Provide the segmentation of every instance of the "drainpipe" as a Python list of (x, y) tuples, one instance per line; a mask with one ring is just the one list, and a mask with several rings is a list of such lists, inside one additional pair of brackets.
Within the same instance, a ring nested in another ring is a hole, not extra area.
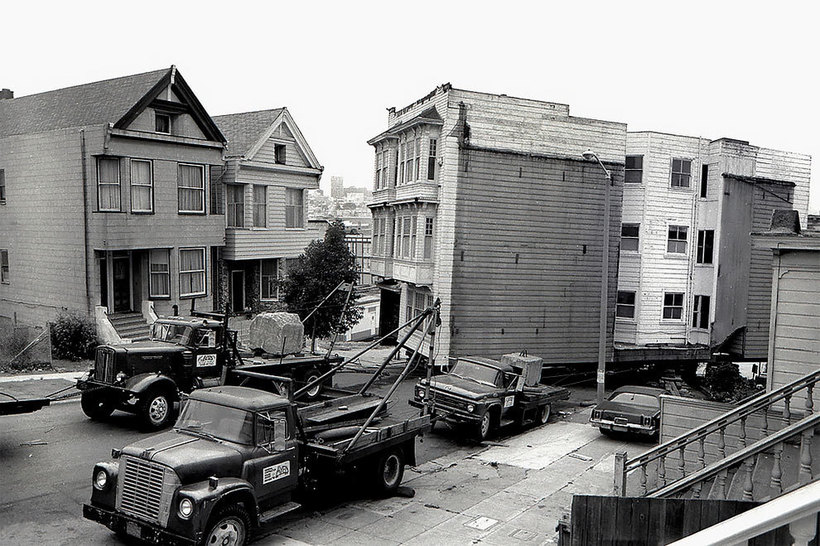
[(85, 272), (85, 287), (87, 312), (90, 316), (95, 308), (90, 299), (90, 284), (89, 249), (88, 208), (88, 190), (87, 159), (86, 155), (87, 151), (85, 133), (85, 129), (80, 129), (81, 141), (82, 188), (83, 192), (83, 216), (84, 238), (84, 255), (83, 253)]

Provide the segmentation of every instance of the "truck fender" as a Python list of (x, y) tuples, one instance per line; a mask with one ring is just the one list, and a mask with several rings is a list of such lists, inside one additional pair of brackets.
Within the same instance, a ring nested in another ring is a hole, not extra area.
[(214, 511), (224, 504), (243, 503), (254, 527), (258, 524), (258, 512), (254, 490), (250, 483), (240, 478), (218, 478), (216, 488), (211, 487), (209, 481), (205, 481), (181, 487), (177, 490), (175, 501), (172, 511), (176, 512), (176, 505), (183, 496), (191, 498), (196, 506), (195, 513), (196, 523), (200, 531), (204, 529)]
[(178, 388), (175, 382), (167, 376), (154, 373), (148, 373), (144, 374), (140, 374), (128, 379), (124, 385), (125, 389), (139, 396), (145, 393), (149, 390), (156, 387), (160, 387), (171, 392), (176, 396)]

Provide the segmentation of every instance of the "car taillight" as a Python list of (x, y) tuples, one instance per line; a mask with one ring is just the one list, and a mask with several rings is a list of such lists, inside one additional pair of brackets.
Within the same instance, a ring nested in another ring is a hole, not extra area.
[(647, 426), (651, 426), (652, 424), (652, 418), (647, 416), (642, 416), (641, 419), (642, 425)]

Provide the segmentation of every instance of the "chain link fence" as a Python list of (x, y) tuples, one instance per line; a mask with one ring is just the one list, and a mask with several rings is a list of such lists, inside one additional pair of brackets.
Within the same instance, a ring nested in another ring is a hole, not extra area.
[(38, 369), (52, 366), (50, 324), (39, 326), (31, 326), (4, 320), (0, 325), (0, 368), (13, 371)]

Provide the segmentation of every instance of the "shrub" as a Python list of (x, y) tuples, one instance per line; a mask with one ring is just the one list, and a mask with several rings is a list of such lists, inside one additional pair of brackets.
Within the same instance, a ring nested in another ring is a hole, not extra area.
[(76, 361), (91, 357), (94, 349), (98, 343), (96, 337), (96, 325), (87, 317), (75, 311), (62, 311), (51, 325), (51, 331), (52, 353), (55, 358)]
[(753, 381), (745, 378), (740, 375), (738, 365), (731, 363), (724, 363), (715, 365), (708, 366), (704, 380), (704, 385), (708, 390), (714, 400), (721, 402), (734, 402), (739, 401), (755, 393), (756, 391)]

